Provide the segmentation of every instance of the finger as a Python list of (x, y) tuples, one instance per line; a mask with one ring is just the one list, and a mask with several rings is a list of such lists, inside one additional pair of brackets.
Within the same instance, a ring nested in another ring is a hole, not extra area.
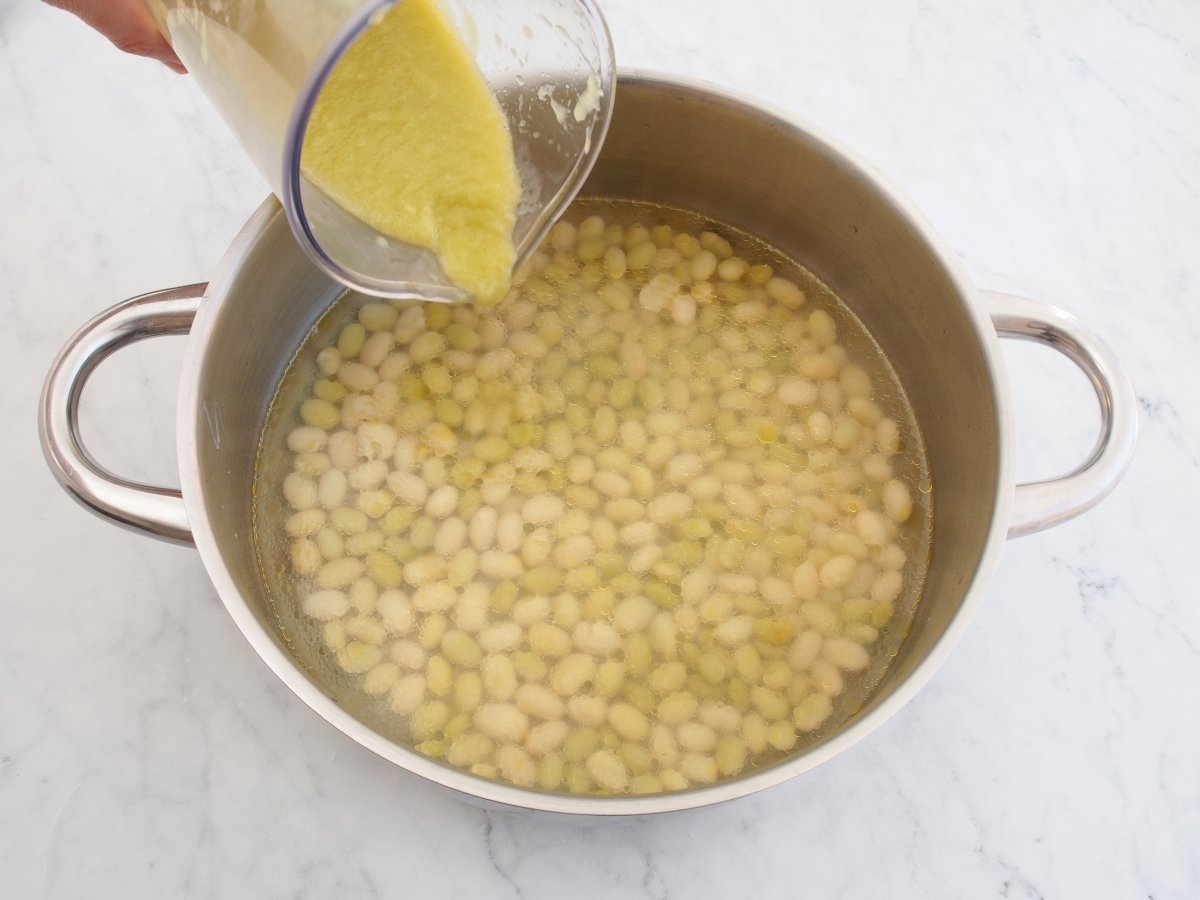
[(128, 53), (158, 60), (177, 73), (185, 73), (186, 69), (156, 27), (152, 18), (138, 0), (46, 0), (51, 5), (72, 13), (106, 37), (119, 49)]

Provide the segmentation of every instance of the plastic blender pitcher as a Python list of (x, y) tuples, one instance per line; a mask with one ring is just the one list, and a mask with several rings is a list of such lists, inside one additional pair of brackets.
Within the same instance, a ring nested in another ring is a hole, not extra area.
[[(313, 104), (331, 70), (358, 36), (398, 0), (144, 0), (165, 36), (282, 202), (295, 237), (314, 263), (332, 278), (360, 292), (385, 297), (459, 301), (467, 295), (449, 283), (432, 251), (384, 236), (341, 207), (306, 179), (301, 170), (301, 149)], [(518, 262), (531, 254), (586, 179), (608, 126), (612, 111), (614, 72), (613, 52), (606, 25), (593, 0), (442, 0), (442, 5), (496, 97), (508, 122), (522, 191), (513, 236)]]

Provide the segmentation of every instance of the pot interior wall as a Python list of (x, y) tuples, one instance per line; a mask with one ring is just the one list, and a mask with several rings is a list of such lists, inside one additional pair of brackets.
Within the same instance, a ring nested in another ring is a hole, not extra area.
[(267, 226), (262, 229), (231, 278), (203, 360), (199, 408), (194, 426), (205, 507), (224, 561), (242, 597), (268, 633), (283, 647), (258, 566), (252, 527), (254, 473), (259, 438), (273, 396), (288, 363), (322, 314), (344, 290), (314, 268), (297, 244), (278, 204)]
[[(655, 201), (700, 212), (756, 234), (801, 262), (843, 297), (884, 347), (910, 396), (925, 434), (934, 484), (934, 548), (926, 587), (907, 641), (868, 706), (884, 701), (919, 664), (956, 614), (976, 572), (991, 525), (999, 473), (998, 417), (987, 360), (952, 276), (901, 210), (879, 195), (860, 173), (811, 137), (769, 116), (692, 87), (624, 79), (610, 133), (584, 194)], [(257, 441), (273, 391), (294, 351), (341, 289), (319, 274), (298, 249), (280, 212), (263, 229), (230, 282), (204, 359), (196, 433), (205, 504), (224, 560), (241, 593), (269, 633), (277, 634), (255, 562), (251, 523), (253, 472)]]

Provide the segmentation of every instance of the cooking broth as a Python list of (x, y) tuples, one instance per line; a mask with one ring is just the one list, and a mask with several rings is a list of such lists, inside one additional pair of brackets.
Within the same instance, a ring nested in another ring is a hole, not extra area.
[(319, 322), (289, 366), (272, 405), (260, 446), (254, 520), (264, 583), (280, 627), (298, 659), (340, 704), (386, 736), (448, 764), (523, 786), (590, 794), (651, 793), (710, 783), (769, 766), (819, 740), (862, 706), (898, 651), (920, 598), (928, 560), (933, 498), (922, 436), (895, 373), (858, 318), (811, 273), (746, 233), (685, 211), (626, 201), (578, 201), (496, 309), (342, 298)]

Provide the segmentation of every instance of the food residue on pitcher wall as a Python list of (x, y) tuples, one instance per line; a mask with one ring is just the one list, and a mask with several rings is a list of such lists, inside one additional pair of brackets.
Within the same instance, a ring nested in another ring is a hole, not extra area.
[(302, 165), (305, 176), (344, 208), (381, 233), (404, 242), (433, 250), (449, 280), (485, 305), (497, 303), (509, 289), (515, 254), (512, 237), (520, 191), (511, 138), (503, 112), (467, 49), (435, 0), (406, 0), (392, 8), (358, 38), (334, 68), (317, 99), (304, 140)]

